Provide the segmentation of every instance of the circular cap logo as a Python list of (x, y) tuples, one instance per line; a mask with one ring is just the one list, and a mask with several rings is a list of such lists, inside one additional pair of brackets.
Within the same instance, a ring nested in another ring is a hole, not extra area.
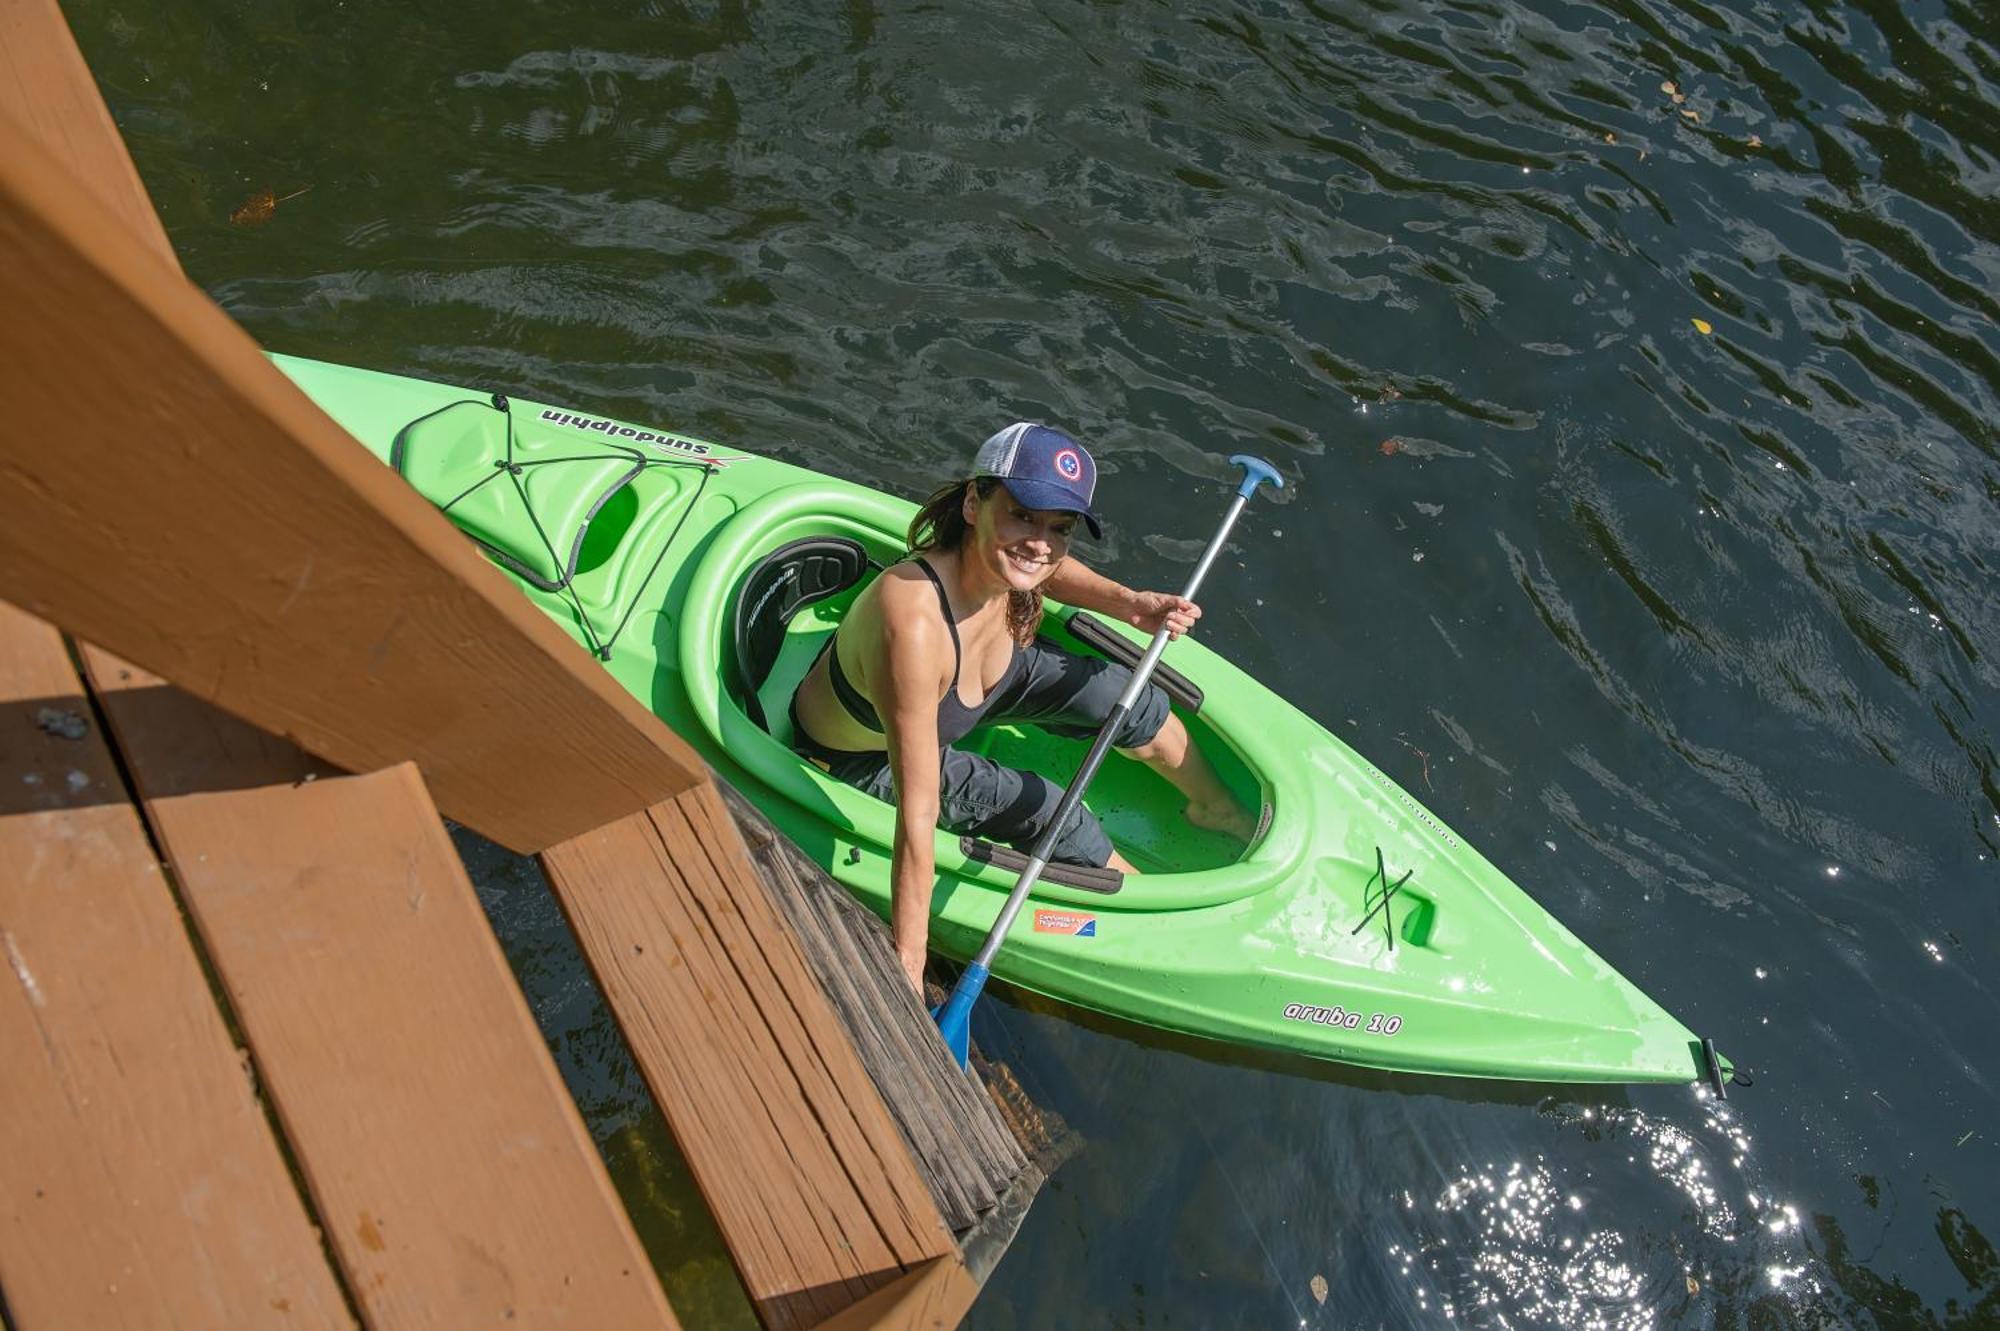
[(1077, 452), (1072, 449), (1063, 449), (1054, 456), (1053, 463), (1058, 473), (1071, 482), (1078, 481), (1082, 474), (1082, 462)]

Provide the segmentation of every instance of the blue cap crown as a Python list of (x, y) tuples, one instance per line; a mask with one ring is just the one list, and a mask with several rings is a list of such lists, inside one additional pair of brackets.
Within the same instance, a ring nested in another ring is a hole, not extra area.
[(1069, 511), (1080, 514), (1093, 536), (1102, 539), (1101, 523), (1091, 507), (1097, 476), (1096, 465), (1085, 447), (1061, 431), (1038, 423), (1016, 422), (989, 437), (975, 457), (974, 475), (997, 477), (1017, 500), (1031, 509)]

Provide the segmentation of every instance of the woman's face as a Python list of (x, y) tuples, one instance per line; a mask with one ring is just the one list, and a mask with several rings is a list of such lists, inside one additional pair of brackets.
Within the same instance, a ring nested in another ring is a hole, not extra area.
[(1070, 511), (1029, 509), (1016, 500), (1002, 484), (981, 500), (970, 486), (965, 501), (965, 516), (971, 528), (969, 544), (979, 563), (1013, 590), (1033, 591), (1049, 578), (1066, 556), (1080, 516)]

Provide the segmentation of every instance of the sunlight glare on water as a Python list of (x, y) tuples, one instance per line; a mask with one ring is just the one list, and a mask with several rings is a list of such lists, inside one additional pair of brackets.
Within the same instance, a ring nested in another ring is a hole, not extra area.
[(1683, 1232), (1708, 1244), (1751, 1245), (1774, 1287), (1803, 1273), (1800, 1244), (1796, 1209), (1746, 1190), (1743, 1168), (1752, 1146), (1737, 1116), (1702, 1091), (1702, 1124), (1693, 1131), (1639, 1109), (1566, 1106), (1552, 1115), (1570, 1131), (1624, 1150), (1617, 1178), (1600, 1177), (1601, 1164), (1575, 1174), (1544, 1156), (1487, 1165), (1458, 1175), (1426, 1206), (1407, 1194), (1404, 1208), (1411, 1232), (1387, 1248), (1419, 1309), (1482, 1325), (1481, 1312), (1499, 1314), (1494, 1324), (1546, 1325), (1602, 1331), (1648, 1331), (1668, 1323), (1667, 1310), (1690, 1303), (1714, 1277), (1695, 1245), (1659, 1245), (1645, 1229), (1632, 1231), (1594, 1215), (1591, 1198), (1608, 1188), (1644, 1187), (1664, 1206), (1668, 1194), (1679, 1194)]

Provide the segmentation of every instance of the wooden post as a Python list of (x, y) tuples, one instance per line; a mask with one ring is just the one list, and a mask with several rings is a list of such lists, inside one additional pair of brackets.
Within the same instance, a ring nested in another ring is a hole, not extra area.
[(0, 0), (0, 113), (12, 117), (94, 193), (112, 217), (153, 254), (179, 271), (178, 261), (132, 161), (63, 18), (55, 0)]
[(294, 388), (229, 319), (120, 224), (20, 127), (0, 122), (0, 393), (10, 413), (0, 446), (0, 572), (15, 603), (353, 771), (417, 760), (441, 810), (502, 844), (532, 852), (707, 781), (699, 758), (499, 574), (445, 519)]

